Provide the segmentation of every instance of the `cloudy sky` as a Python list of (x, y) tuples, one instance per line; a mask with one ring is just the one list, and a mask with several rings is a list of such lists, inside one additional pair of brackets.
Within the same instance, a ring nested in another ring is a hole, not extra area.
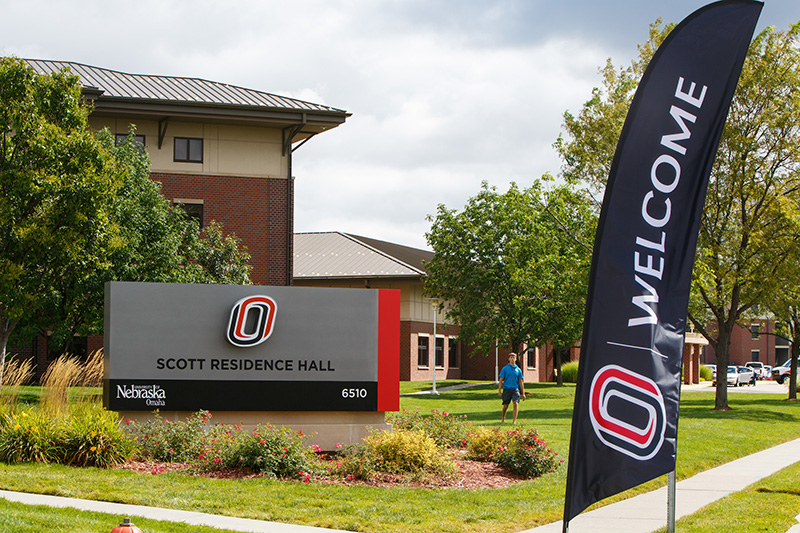
[[(659, 18), (676, 22), (707, 2), (703, 0), (483, 0), (141, 0), (134, 2), (55, 0), (0, 0), (0, 47), (3, 54), (29, 58), (74, 61), (125, 72), (197, 77), (294, 97), (343, 109), (353, 114), (343, 126), (315, 138), (295, 152), (296, 200), (295, 231), (342, 231), (424, 248), (429, 216), (439, 203), (459, 210), (485, 180), (503, 190), (511, 180), (524, 186), (547, 171), (557, 175), (560, 165), (552, 145), (560, 133), (564, 110), (577, 111), (598, 82), (597, 68), (609, 57), (617, 64), (627, 64), (636, 54), (636, 45), (646, 39), (648, 24)], [(766, 0), (758, 30), (770, 24), (782, 30), (800, 19), (800, 0)]]

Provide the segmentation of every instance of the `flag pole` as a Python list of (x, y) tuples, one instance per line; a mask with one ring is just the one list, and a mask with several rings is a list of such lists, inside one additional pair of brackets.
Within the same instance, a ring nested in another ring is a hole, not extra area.
[(676, 468), (668, 474), (667, 508), (667, 533), (675, 533), (676, 507)]

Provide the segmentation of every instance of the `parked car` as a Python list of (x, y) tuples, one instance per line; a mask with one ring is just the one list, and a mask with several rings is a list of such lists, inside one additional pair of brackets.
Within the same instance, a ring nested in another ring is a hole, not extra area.
[(716, 372), (717, 367), (716, 364), (705, 364), (702, 366), (704, 366), (710, 369), (712, 374), (712, 385), (716, 385), (716, 378), (717, 370)]
[(741, 367), (734, 365), (729, 365), (727, 371), (727, 386), (742, 386), (751, 382), (755, 383), (754, 376), (754, 372), (750, 369), (746, 367)]
[(738, 366), (739, 378), (739, 385), (742, 386), (747, 384), (755, 387), (758, 376), (758, 372), (753, 369), (749, 367), (743, 366)]
[(754, 361), (750, 361), (752, 362), (748, 362), (743, 365), (752, 369), (756, 372), (756, 378), (760, 380), (767, 377), (765, 366), (762, 362)]
[(783, 384), (784, 380), (788, 379), (790, 371), (791, 358), (782, 364), (777, 366), (772, 369), (772, 378), (780, 384)]

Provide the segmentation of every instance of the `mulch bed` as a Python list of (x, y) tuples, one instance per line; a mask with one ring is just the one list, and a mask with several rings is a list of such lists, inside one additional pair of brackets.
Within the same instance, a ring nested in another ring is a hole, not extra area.
[[(469, 490), (501, 488), (526, 480), (521, 476), (511, 474), (493, 463), (482, 462), (459, 459), (457, 463), (457, 471), (452, 477), (432, 476), (425, 479), (410, 479), (404, 476), (377, 472), (367, 481), (342, 479), (338, 477), (316, 477), (313, 482), (347, 486), (362, 485), (384, 487), (448, 488)], [(175, 473), (219, 479), (242, 479), (263, 477), (261, 475), (242, 470), (228, 469), (209, 471), (200, 470), (194, 465), (178, 463), (129, 461), (117, 467), (145, 475), (157, 475), (167, 473)]]

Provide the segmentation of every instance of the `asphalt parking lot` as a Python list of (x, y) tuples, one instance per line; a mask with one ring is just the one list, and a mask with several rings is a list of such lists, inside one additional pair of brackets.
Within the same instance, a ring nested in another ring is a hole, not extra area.
[[(785, 381), (782, 385), (772, 380), (762, 380), (756, 382), (755, 386), (746, 385), (741, 387), (728, 387), (728, 393), (747, 393), (770, 394), (781, 394), (788, 395), (788, 381)], [(682, 391), (701, 391), (710, 392), (716, 390), (709, 380), (698, 384), (682, 385)]]

